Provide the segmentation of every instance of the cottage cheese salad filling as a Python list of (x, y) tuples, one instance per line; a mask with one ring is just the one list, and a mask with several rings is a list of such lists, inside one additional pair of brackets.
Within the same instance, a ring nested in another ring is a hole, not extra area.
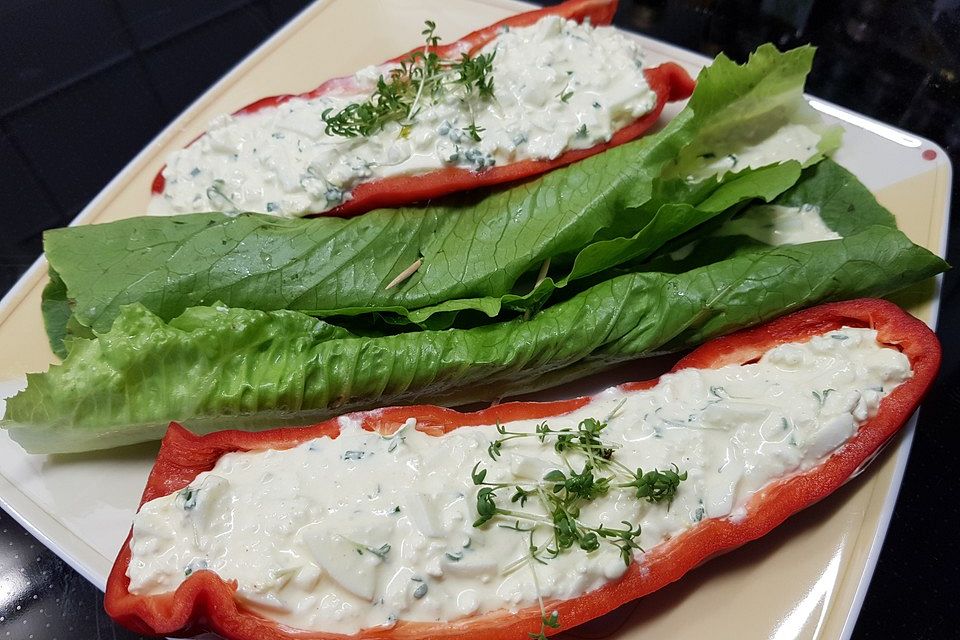
[(361, 183), (391, 176), (420, 174), (450, 166), (478, 171), (526, 159), (553, 159), (568, 150), (587, 148), (609, 140), (617, 130), (655, 108), (657, 98), (643, 75), (644, 55), (637, 41), (609, 27), (596, 27), (548, 15), (530, 27), (506, 29), (478, 53), (492, 56), (493, 95), (485, 97), (452, 80), (456, 73), (449, 70), (436, 100), (420, 100), (407, 123), (391, 122), (372, 135), (345, 137), (329, 133), (323, 116), (339, 112), (349, 104), (365, 100), (376, 90), (378, 79), (390, 76), (391, 66), (369, 67), (355, 74), (356, 92), (308, 99), (299, 98), (250, 114), (218, 117), (200, 140), (170, 156), (164, 172), (165, 190), (151, 202), (152, 213), (179, 213), (201, 211), (255, 211), (291, 217), (329, 210), (351, 198), (351, 189)]
[(791, 207), (779, 205), (761, 205), (753, 207), (743, 214), (725, 223), (714, 235), (719, 236), (745, 235), (771, 246), (775, 246), (841, 239), (840, 235), (828, 227), (820, 214), (820, 209), (817, 205), (805, 204), (798, 207)]
[[(570, 477), (589, 462), (589, 450), (559, 447), (557, 433), (574, 433), (585, 424), (605, 424), (601, 432), (603, 465), (685, 472), (668, 501), (639, 500), (636, 486), (618, 487), (618, 480), (579, 510), (575, 520), (588, 528), (641, 529), (625, 559), (643, 563), (643, 552), (708, 518), (743, 518), (750, 497), (771, 481), (815, 466), (855, 433), (860, 424), (876, 413), (881, 398), (912, 375), (907, 357), (877, 343), (873, 329), (842, 328), (800, 343), (783, 344), (769, 351), (757, 363), (704, 370), (688, 369), (663, 376), (657, 386), (640, 392), (611, 388), (571, 413), (553, 418), (457, 429), (440, 438), (419, 433), (413, 418), (391, 436), (368, 432), (344, 417), (338, 438), (317, 438), (290, 449), (227, 454), (183, 490), (146, 503), (134, 519), (129, 591), (145, 595), (171, 592), (196, 570), (207, 569), (238, 583), (237, 597), (251, 610), (293, 627), (349, 634), (371, 627), (388, 627), (400, 621), (447, 621), (498, 610), (513, 611), (552, 600), (573, 598), (619, 578), (626, 570), (624, 552), (605, 538), (591, 551), (576, 546), (550, 555), (553, 529), (536, 491), (554, 492), (558, 472)], [(483, 489), (503, 484), (494, 497), (503, 511), (476, 527)], [(510, 501), (515, 486), (525, 488), (529, 499)], [(531, 560), (531, 542), (538, 547), (541, 563)]]
[[(743, 213), (732, 219), (725, 222), (713, 233), (711, 237), (725, 237), (743, 235), (771, 246), (780, 246), (839, 239), (843, 237), (831, 229), (820, 215), (820, 209), (817, 205), (806, 204), (796, 207), (766, 204), (753, 206)], [(692, 255), (701, 242), (699, 239), (682, 246), (668, 255), (675, 261), (683, 260)]]

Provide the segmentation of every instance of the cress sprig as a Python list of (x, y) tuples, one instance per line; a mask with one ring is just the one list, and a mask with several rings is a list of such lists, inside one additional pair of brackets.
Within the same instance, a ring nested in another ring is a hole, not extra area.
[[(389, 73), (389, 78), (379, 77), (375, 91), (366, 101), (349, 104), (335, 114), (332, 108), (324, 111), (321, 116), (326, 126), (326, 134), (344, 137), (369, 136), (381, 130), (387, 123), (398, 122), (405, 126), (412, 125), (425, 99), (436, 102), (441, 94), (451, 86), (462, 86), (468, 95), (477, 94), (481, 99), (493, 98), (493, 84), (492, 67), (495, 53), (472, 56), (464, 52), (458, 61), (444, 60), (433, 51), (441, 39), (435, 35), (436, 23), (428, 20), (422, 33), (425, 38), (425, 47), (408, 55)], [(469, 136), (479, 142), (481, 129), (473, 122), (467, 131)]]
[[(688, 476), (675, 465), (664, 471), (656, 469), (646, 472), (639, 468), (631, 470), (613, 457), (618, 446), (603, 441), (600, 436), (608, 424), (589, 417), (574, 428), (553, 429), (545, 422), (538, 424), (532, 432), (511, 432), (498, 422), (496, 429), (500, 437), (489, 445), (488, 454), (495, 461), (501, 456), (504, 444), (513, 440), (534, 437), (544, 444), (551, 440), (567, 471), (556, 469), (549, 471), (540, 482), (490, 482), (486, 480), (487, 471), (478, 461), (471, 473), (472, 482), (479, 488), (476, 507), (478, 516), (472, 526), (481, 527), (497, 517), (512, 519), (512, 524), (497, 523), (499, 527), (529, 534), (528, 555), (504, 567), (505, 574), (527, 564), (533, 573), (541, 616), (539, 632), (527, 634), (533, 640), (546, 640), (546, 629), (559, 627), (559, 614), (555, 611), (548, 614), (541, 597), (534, 563), (543, 564), (575, 546), (587, 552), (596, 551), (604, 541), (618, 548), (624, 563), (629, 566), (635, 550), (643, 551), (637, 541), (641, 533), (641, 527), (622, 520), (623, 528), (587, 525), (579, 519), (582, 507), (607, 494), (611, 488), (631, 489), (636, 499), (654, 503), (671, 503), (680, 485)], [(505, 508), (497, 504), (497, 491), (511, 489), (510, 503), (520, 508)], [(546, 525), (551, 538), (539, 545), (533, 536), (538, 525)], [(522, 511), (529, 499), (538, 500), (546, 515)], [(578, 472), (566, 457), (573, 451), (585, 457), (583, 467)]]
[[(672, 502), (680, 483), (688, 478), (675, 464), (672, 469), (644, 471), (640, 468), (632, 470), (613, 458), (616, 446), (602, 441), (601, 434), (608, 424), (589, 417), (574, 428), (553, 429), (545, 422), (536, 426), (534, 432), (511, 432), (498, 423), (497, 430), (502, 437), (492, 442), (487, 451), (493, 460), (498, 459), (506, 442), (520, 438), (535, 437), (542, 443), (553, 438), (553, 447), (567, 468), (566, 472), (560, 469), (549, 471), (540, 482), (486, 482), (487, 470), (478, 462), (470, 473), (474, 484), (479, 487), (476, 506), (478, 517), (473, 524), (478, 528), (499, 515), (516, 521), (515, 529), (521, 530), (520, 521), (546, 525), (552, 531), (552, 541), (541, 545), (531, 545), (531, 557), (536, 560), (555, 557), (564, 551), (576, 546), (585, 551), (595, 551), (604, 540), (617, 547), (624, 562), (629, 566), (634, 550), (641, 550), (636, 541), (640, 534), (640, 527), (625, 521), (623, 530), (601, 524), (595, 527), (578, 520), (583, 506), (608, 493), (611, 488), (631, 489), (636, 499), (651, 503)], [(497, 504), (497, 490), (512, 489), (510, 501), (521, 509), (504, 508)], [(581, 470), (573, 469), (565, 454), (575, 451), (587, 458)], [(547, 516), (521, 511), (529, 499), (538, 499)]]

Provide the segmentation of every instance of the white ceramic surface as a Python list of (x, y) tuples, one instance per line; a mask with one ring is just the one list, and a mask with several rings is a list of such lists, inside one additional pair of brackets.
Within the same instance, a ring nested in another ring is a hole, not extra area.
[[(899, 486), (913, 430), (912, 423), (898, 442), (867, 471), (829, 499), (794, 518), (762, 540), (693, 572), (683, 581), (570, 634), (582, 638), (806, 638), (848, 637), (875, 563)], [(416, 45), (423, 19), (435, 19), (448, 39), (525, 7), (509, 0), (332, 0), (317, 3), (268, 41), (206, 93), (126, 167), (78, 217), (73, 224), (112, 220), (145, 211), (150, 181), (167, 153), (194, 138), (215, 113), (234, 110), (260, 96), (307, 90), (326, 79), (387, 58)], [(78, 571), (102, 589), (115, 554), (124, 539), (157, 448), (155, 444), (77, 456), (29, 456), (0, 431), (0, 505)], [(951, 169), (944, 151), (928, 141), (815, 99), (813, 105), (845, 128), (845, 142), (835, 158), (859, 176), (897, 216), (899, 225), (914, 241), (944, 255)], [(39, 295), (46, 277), (42, 258), (0, 302), (0, 397), (7, 397), (23, 385), (23, 372), (42, 370), (54, 359), (47, 346), (39, 316)], [(626, 380), (647, 378), (668, 366), (662, 358), (651, 364), (622, 366), (609, 373), (537, 395), (545, 399), (593, 391)], [(704, 57), (642, 37), (652, 63), (666, 58), (678, 61), (695, 73), (706, 61)], [(937, 292), (934, 288), (913, 299), (912, 311), (932, 324), (936, 317)], [(665, 110), (666, 118), (678, 111), (679, 104)]]

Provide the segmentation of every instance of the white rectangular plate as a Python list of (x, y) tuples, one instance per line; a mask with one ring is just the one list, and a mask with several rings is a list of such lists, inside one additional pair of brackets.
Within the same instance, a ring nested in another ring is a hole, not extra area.
[[(635, 639), (656, 637), (771, 638), (833, 638), (849, 636), (892, 511), (912, 433), (910, 426), (894, 450), (884, 453), (869, 471), (820, 504), (795, 517), (763, 539), (698, 569), (679, 583), (570, 633), (570, 637)], [(314, 4), (223, 78), (159, 136), (77, 217), (73, 224), (109, 221), (142, 213), (146, 208), (151, 180), (169, 152), (191, 141), (217, 113), (232, 111), (263, 96), (309, 90), (323, 81), (381, 61), (417, 45), (424, 18), (435, 19), (448, 39), (528, 7), (511, 0), (332, 0)], [(29, 456), (0, 431), (0, 505), (78, 571), (102, 589), (113, 560), (128, 531), (157, 448), (156, 444), (75, 456)], [(931, 142), (815, 99), (813, 105), (846, 130), (844, 144), (835, 159), (857, 174), (898, 219), (899, 226), (916, 242), (944, 255), (951, 168), (945, 153)], [(0, 304), (0, 397), (9, 396), (24, 384), (23, 372), (44, 370), (53, 361), (40, 318), (40, 296), (47, 268), (41, 258)], [(540, 397), (566, 396), (660, 373), (649, 365), (633, 365), (557, 390), (545, 391)], [(652, 62), (677, 60), (695, 74), (707, 58), (640, 36)], [(907, 300), (910, 310), (932, 324), (936, 318), (937, 291), (931, 287)], [(672, 104), (664, 114), (671, 117), (680, 107)]]

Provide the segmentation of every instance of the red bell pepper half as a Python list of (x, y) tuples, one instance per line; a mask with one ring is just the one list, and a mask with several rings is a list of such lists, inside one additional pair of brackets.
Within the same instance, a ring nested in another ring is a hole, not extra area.
[[(570, 150), (551, 160), (524, 160), (506, 165), (497, 166), (478, 172), (462, 168), (448, 167), (418, 175), (389, 177), (359, 184), (351, 190), (352, 198), (335, 208), (325, 211), (322, 215), (354, 216), (379, 207), (392, 207), (442, 196), (460, 191), (508, 183), (538, 175), (585, 158), (637, 138), (654, 124), (666, 103), (686, 99), (693, 91), (694, 81), (684, 69), (675, 63), (668, 62), (644, 71), (648, 84), (657, 96), (657, 103), (651, 111), (614, 133), (609, 141), (584, 149)], [(595, 25), (610, 24), (616, 11), (617, 0), (568, 0), (558, 5), (516, 15), (471, 33), (458, 41), (432, 48), (442, 58), (459, 58), (462, 53), (474, 54), (497, 36), (502, 27), (520, 27), (532, 25), (544, 16), (556, 15), (581, 22), (588, 19)], [(308, 98), (354, 91), (353, 76), (330, 79), (313, 90), (304, 94), (274, 96), (261, 99), (237, 111), (234, 115), (247, 114), (278, 105), (297, 97)], [(152, 182), (152, 194), (162, 194), (166, 185), (162, 168)], [(409, 56), (411, 52), (387, 61), (383, 64), (398, 62)]]
[[(875, 328), (880, 342), (898, 349), (908, 356), (914, 375), (882, 400), (877, 415), (863, 423), (856, 434), (815, 468), (778, 480), (756, 494), (747, 505), (745, 518), (710, 518), (637, 557), (622, 578), (572, 600), (544, 603), (548, 611), (558, 610), (562, 630), (573, 627), (671, 583), (706, 560), (762, 536), (796, 512), (824, 498), (858, 472), (910, 417), (933, 381), (940, 365), (940, 346), (932, 330), (891, 303), (873, 298), (817, 306), (707, 343), (680, 360), (672, 371), (690, 367), (709, 368), (753, 362), (776, 345), (799, 341), (846, 326)], [(106, 612), (126, 627), (145, 634), (194, 634), (210, 629), (235, 640), (378, 638), (417, 640), (482, 636), (491, 640), (524, 638), (540, 629), (540, 610), (535, 606), (513, 614), (503, 610), (444, 623), (402, 622), (390, 629), (372, 629), (353, 636), (319, 632), (295, 631), (245, 610), (234, 597), (235, 585), (206, 570), (193, 573), (174, 593), (145, 597), (129, 593), (126, 573), (131, 557), (128, 537), (109, 575), (105, 599)], [(170, 425), (140, 504), (186, 487), (199, 473), (209, 470), (227, 452), (290, 448), (308, 439), (339, 434), (336, 419), (313, 426), (258, 432), (225, 431), (197, 437), (174, 422)], [(432, 406), (396, 407), (353, 415), (368, 429), (390, 433), (414, 416), (418, 429), (435, 436), (457, 428), (523, 419), (540, 419), (565, 414), (588, 403), (589, 397), (554, 402), (513, 402), (469, 414)], [(657, 380), (624, 384), (626, 390), (650, 388)]]

